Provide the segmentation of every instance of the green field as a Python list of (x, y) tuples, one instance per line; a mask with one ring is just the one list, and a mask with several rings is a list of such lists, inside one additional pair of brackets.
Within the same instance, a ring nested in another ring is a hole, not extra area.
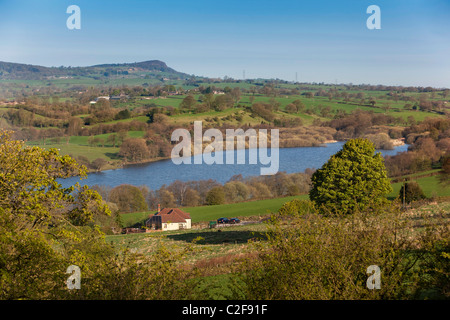
[[(303, 199), (307, 199), (308, 195), (302, 195), (300, 196), (296, 196), (263, 200), (245, 202), (210, 206), (189, 207), (181, 208), (184, 211), (190, 213), (192, 219), (192, 223), (213, 221), (221, 217), (240, 217), (263, 216), (278, 211), (284, 203), (296, 198)], [(155, 213), (155, 211), (148, 212), (130, 213), (122, 214), (121, 215), (124, 227), (128, 227), (137, 224), (142, 223), (151, 215)]]
[[(90, 137), (86, 136), (70, 136), (68, 144), (66, 137), (61, 138), (59, 142), (57, 142), (53, 139), (45, 139), (45, 146), (43, 141), (30, 141), (26, 144), (32, 146), (37, 146), (48, 149), (53, 148), (57, 149), (62, 154), (70, 155), (74, 157), (83, 156), (87, 158), (91, 162), (99, 157), (111, 163), (105, 169), (115, 168), (117, 164), (121, 161), (118, 157), (118, 154), (120, 149), (117, 144), (115, 148), (111, 143), (107, 142), (108, 137), (113, 133), (103, 134), (92, 136), (103, 140), (103, 143), (96, 145), (89, 145), (88, 141)], [(128, 131), (127, 137), (132, 138), (142, 138), (146, 132), (142, 131)]]
[(277, 212), (283, 204), (294, 199), (307, 199), (308, 195), (302, 195), (300, 196), (296, 196), (263, 200), (238, 203), (209, 206), (182, 208), (182, 210), (190, 213), (193, 223), (197, 222), (215, 220), (221, 217), (230, 217), (228, 218), (237, 217), (262, 216)]
[[(428, 198), (435, 197), (450, 197), (450, 185), (444, 185), (439, 181), (439, 177), (435, 174), (434, 176), (424, 177), (413, 179), (415, 178), (411, 178), (410, 181), (416, 181), (422, 189), (424, 193)], [(393, 191), (388, 196), (388, 198), (394, 198), (398, 196), (403, 182), (392, 183)]]

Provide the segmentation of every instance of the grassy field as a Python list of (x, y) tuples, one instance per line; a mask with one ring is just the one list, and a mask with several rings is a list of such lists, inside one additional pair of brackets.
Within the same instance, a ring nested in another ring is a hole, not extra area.
[[(97, 158), (101, 158), (109, 162), (109, 166), (105, 166), (104, 170), (117, 167), (115, 166), (122, 161), (117, 157), (120, 149), (117, 145), (115, 147), (110, 143), (107, 140), (111, 133), (107, 134), (102, 134), (93, 136), (94, 138), (98, 138), (104, 141), (104, 142), (97, 145), (89, 145), (88, 141), (90, 137), (86, 136), (70, 136), (67, 144), (67, 137), (62, 138), (58, 143), (53, 139), (46, 139), (45, 146), (43, 141), (30, 141), (26, 144), (32, 146), (37, 146), (48, 149), (53, 148), (58, 149), (61, 154), (67, 154), (74, 157), (83, 156), (87, 158), (91, 162)], [(132, 138), (141, 138), (145, 135), (145, 131), (128, 131), (127, 137)]]
[[(263, 216), (279, 210), (283, 204), (296, 198), (301, 199), (307, 199), (308, 195), (296, 196), (254, 201), (238, 203), (209, 206), (187, 207), (181, 209), (191, 214), (192, 223), (205, 222), (216, 220), (221, 217), (238, 217), (242, 218), (256, 216)], [(155, 211), (151, 211), (147, 212), (131, 213), (121, 214), (124, 227), (129, 227), (133, 225), (142, 223), (151, 215), (155, 213)]]
[(283, 204), (294, 199), (307, 199), (308, 195), (302, 195), (300, 196), (296, 196), (263, 200), (229, 204), (209, 206), (182, 208), (185, 211), (190, 213), (192, 218), (193, 223), (204, 221), (216, 220), (221, 217), (238, 217), (261, 216), (267, 215), (271, 213), (276, 212), (280, 209)]
[[(409, 175), (410, 181), (416, 181), (422, 189), (424, 193), (428, 198), (435, 197), (450, 197), (450, 185), (443, 185), (439, 180), (439, 176), (435, 175), (434, 176), (414, 178), (414, 175)], [(392, 183), (393, 190), (388, 196), (388, 198), (392, 199), (397, 197), (403, 183), (402, 182)]]

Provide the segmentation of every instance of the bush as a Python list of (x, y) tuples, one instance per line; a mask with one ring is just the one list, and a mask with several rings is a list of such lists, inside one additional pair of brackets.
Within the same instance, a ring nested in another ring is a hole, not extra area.
[(410, 203), (416, 201), (423, 200), (421, 199), (426, 199), (426, 197), (423, 191), (417, 182), (411, 181), (413, 182), (408, 182), (403, 185), (402, 186), (399, 193), (399, 198), (403, 200), (404, 199), (406, 203)]
[[(294, 201), (283, 206), (283, 216), (289, 216), (289, 224), (283, 223), (284, 219), (272, 219), (268, 224), (267, 241), (254, 243), (258, 253), (256, 257), (243, 263), (240, 278), (244, 284), (242, 288), (247, 299), (252, 300), (266, 299), (281, 300), (324, 300), (397, 299), (414, 298), (429, 291), (430, 287), (437, 286), (443, 295), (448, 293), (448, 249), (448, 225), (440, 225), (439, 230), (433, 225), (416, 234), (412, 228), (415, 221), (402, 219), (402, 213), (396, 205), (380, 207), (375, 212), (369, 211), (351, 215), (325, 216), (321, 215), (305, 202)], [(381, 269), (381, 288), (376, 290), (368, 290), (367, 285), (368, 276), (367, 269), (374, 264)], [(427, 260), (422, 260), (424, 252), (429, 246), (435, 249), (427, 252)], [(299, 207), (305, 205), (305, 210), (298, 211)], [(421, 276), (426, 271), (427, 277)], [(307, 209), (311, 214), (305, 214)], [(442, 244), (446, 245), (443, 250)]]
[(293, 217), (303, 215), (314, 214), (318, 213), (313, 202), (309, 200), (303, 200), (295, 199), (286, 203), (279, 209), (278, 214), (274, 217), (278, 216), (282, 217), (291, 216)]
[(187, 250), (174, 250), (159, 245), (150, 257), (124, 250), (121, 254), (106, 255), (98, 252), (99, 259), (95, 262), (89, 261), (89, 265), (82, 269), (82, 284), (80, 290), (64, 291), (67, 295), (66, 299), (87, 300), (164, 300), (194, 299), (196, 284), (198, 280), (193, 279), (194, 272), (190, 273), (179, 266), (180, 262), (187, 257)]

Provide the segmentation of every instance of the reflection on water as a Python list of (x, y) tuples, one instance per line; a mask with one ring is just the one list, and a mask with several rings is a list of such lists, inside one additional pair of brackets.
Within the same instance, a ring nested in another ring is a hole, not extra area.
[[(261, 165), (258, 160), (257, 164), (248, 164), (248, 150), (246, 150), (246, 164), (236, 164), (236, 151), (233, 151), (235, 159), (235, 164), (215, 164), (211, 165), (205, 164), (185, 164), (175, 165), (170, 159), (151, 163), (128, 166), (120, 169), (112, 170), (89, 174), (88, 178), (80, 181), (79, 178), (72, 178), (62, 181), (63, 186), (72, 185), (78, 181), (83, 185), (105, 185), (113, 187), (123, 184), (129, 184), (138, 186), (142, 185), (146, 185), (152, 190), (158, 189), (164, 184), (168, 185), (174, 181), (179, 180), (183, 181), (212, 179), (224, 184), (234, 175), (242, 174), (242, 177), (255, 176), (260, 174)], [(344, 142), (329, 143), (323, 147), (283, 148), (279, 150), (279, 172), (293, 173), (298, 172), (302, 172), (308, 168), (313, 168), (318, 169), (334, 154), (342, 148)], [(379, 150), (384, 155), (394, 155), (400, 152), (407, 151), (408, 145), (397, 146), (394, 150)], [(214, 156), (223, 156), (225, 161), (226, 151), (218, 154)]]

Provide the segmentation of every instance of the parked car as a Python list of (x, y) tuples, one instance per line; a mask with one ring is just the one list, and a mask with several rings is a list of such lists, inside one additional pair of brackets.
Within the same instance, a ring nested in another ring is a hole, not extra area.
[(229, 223), (229, 219), (227, 218), (219, 218), (217, 221), (217, 223), (221, 224), (225, 224)]
[(236, 224), (236, 223), (240, 223), (240, 219), (236, 218), (231, 218), (229, 221), (229, 223)]

